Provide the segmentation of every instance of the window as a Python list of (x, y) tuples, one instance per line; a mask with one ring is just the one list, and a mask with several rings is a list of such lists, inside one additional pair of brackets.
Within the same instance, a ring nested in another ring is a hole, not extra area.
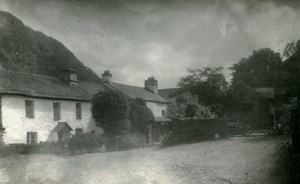
[(162, 116), (165, 116), (165, 110), (162, 110)]
[(38, 142), (38, 137), (37, 132), (27, 132), (27, 144), (37, 144)]
[(60, 103), (56, 102), (54, 102), (53, 105), (53, 118), (56, 122), (57, 121), (61, 119), (61, 108)]
[(25, 100), (25, 114), (27, 118), (34, 118), (34, 105), (32, 100)]
[(75, 73), (71, 73), (73, 74), (70, 74), (70, 80), (73, 81), (77, 81), (77, 75)]
[(82, 112), (81, 103), (76, 103), (76, 119), (81, 119), (82, 117)]
[(76, 128), (75, 130), (75, 134), (78, 135), (83, 133), (83, 129), (81, 128)]

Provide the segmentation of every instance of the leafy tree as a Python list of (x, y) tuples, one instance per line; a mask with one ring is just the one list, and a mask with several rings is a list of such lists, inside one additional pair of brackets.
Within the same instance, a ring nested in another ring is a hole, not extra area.
[(140, 98), (135, 98), (133, 101), (133, 103), (138, 104), (136, 105), (146, 106), (146, 103), (144, 99)]
[(137, 131), (143, 133), (146, 131), (147, 131), (147, 126), (153, 123), (154, 123), (155, 119), (153, 114), (151, 110), (147, 107), (145, 101), (141, 98), (135, 98), (130, 104), (129, 120), (131, 121), (131, 130), (133, 131)]
[(232, 76), (233, 76), (232, 80), (232, 84), (234, 85), (240, 82), (242, 82), (252, 87), (260, 87), (273, 86), (273, 74), (276, 69), (277, 69), (281, 62), (281, 58), (279, 53), (275, 53), (274, 51), (269, 48), (263, 48), (265, 49), (254, 50), (252, 54), (247, 58), (243, 58), (237, 63), (233, 65), (231, 69), (233, 70)]
[(183, 93), (179, 95), (178, 95), (168, 107), (167, 111), (167, 115), (170, 117), (175, 118), (190, 118), (194, 117), (199, 118), (204, 118), (211, 117), (212, 115), (209, 110), (208, 108), (203, 106), (198, 103), (198, 99), (196, 95), (192, 95), (189, 93)]
[(105, 133), (109, 136), (114, 136), (122, 134), (128, 130), (129, 126), (128, 118), (129, 112), (130, 106), (129, 108), (129, 103), (126, 97), (121, 93), (117, 91), (109, 90), (104, 90), (95, 95), (93, 99), (92, 100), (92, 115), (96, 122), (97, 126), (100, 126), (104, 128)]
[(300, 40), (296, 41), (298, 42), (294, 41), (291, 41), (287, 43), (284, 49), (283, 54), (282, 56), (286, 58), (289, 58), (290, 57), (296, 53), (300, 51)]
[(227, 81), (226, 83), (225, 78), (222, 73), (223, 67), (213, 68), (207, 67), (203, 69), (190, 69), (187, 71), (188, 75), (180, 79), (178, 83), (179, 88), (179, 93), (190, 93), (197, 96), (199, 102), (205, 106), (209, 106), (213, 113), (215, 113), (219, 115), (222, 114), (224, 100), (225, 98), (225, 90), (227, 86)]

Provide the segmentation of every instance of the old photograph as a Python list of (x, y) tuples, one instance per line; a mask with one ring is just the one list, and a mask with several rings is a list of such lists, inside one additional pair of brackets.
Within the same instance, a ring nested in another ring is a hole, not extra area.
[(0, 0), (0, 184), (293, 184), (300, 183), (300, 101), (300, 33), (300, 1), (295, 0), (16, 0)]

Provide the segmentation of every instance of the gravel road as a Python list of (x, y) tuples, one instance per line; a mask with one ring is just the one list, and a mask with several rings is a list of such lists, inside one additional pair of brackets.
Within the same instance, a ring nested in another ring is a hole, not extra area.
[(0, 183), (6, 184), (11, 183), (24, 183), (81, 184), (93, 184), (95, 183), (108, 184), (203, 184), (217, 183), (219, 184), (260, 184), (276, 183), (276, 178), (271, 177), (272, 168), (276, 158), (276, 146), (279, 140), (271, 138), (257, 137), (259, 138), (232, 138), (228, 140), (213, 141), (191, 144), (177, 146), (163, 149), (153, 148), (140, 149), (120, 152), (87, 154), (76, 156), (63, 157), (52, 155), (35, 155), (0, 158)]

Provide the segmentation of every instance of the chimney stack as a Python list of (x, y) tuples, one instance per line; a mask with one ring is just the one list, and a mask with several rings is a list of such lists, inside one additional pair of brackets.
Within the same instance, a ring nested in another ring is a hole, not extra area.
[(112, 75), (109, 70), (108, 70), (104, 71), (104, 73), (102, 74), (102, 78), (103, 82), (110, 84), (112, 83)]
[(70, 85), (78, 86), (78, 83), (77, 74), (76, 70), (75, 70), (71, 68), (67, 69), (62, 70), (61, 76), (62, 80), (69, 84)]
[(148, 77), (147, 81), (146, 79), (145, 82), (145, 89), (155, 94), (159, 93), (158, 92), (158, 81), (152, 76), (153, 77)]

